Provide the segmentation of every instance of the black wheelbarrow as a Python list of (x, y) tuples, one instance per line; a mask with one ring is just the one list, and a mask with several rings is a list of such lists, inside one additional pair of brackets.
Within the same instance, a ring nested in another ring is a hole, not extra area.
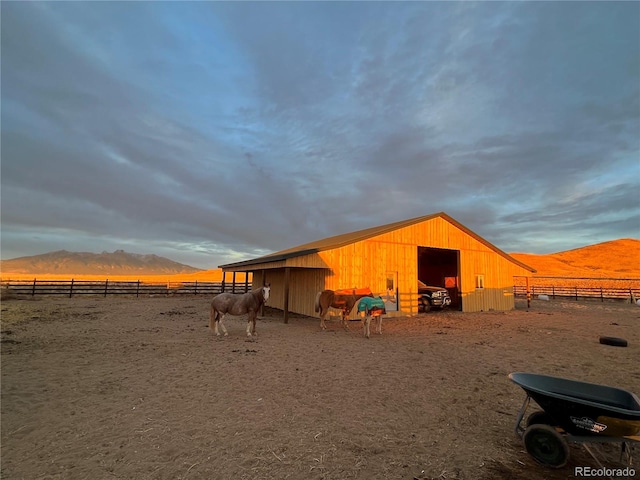
[[(569, 458), (569, 442), (581, 444), (594, 459), (600, 468), (604, 468), (600, 461), (586, 443), (616, 443), (621, 445), (621, 459), (626, 452), (626, 462), (630, 467), (632, 460), (632, 452), (634, 444), (640, 443), (640, 398), (633, 393), (622, 389), (550, 376), (519, 372), (510, 374), (509, 378), (526, 391), (526, 397), (516, 420), (515, 432), (523, 440), (526, 450), (538, 463), (555, 468), (565, 466)], [(529, 415), (522, 426), (523, 419), (532, 398), (542, 409)]]

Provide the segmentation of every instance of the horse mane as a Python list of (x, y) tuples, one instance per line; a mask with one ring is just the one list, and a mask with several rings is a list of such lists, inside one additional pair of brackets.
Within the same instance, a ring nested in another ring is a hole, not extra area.
[(264, 296), (263, 298), (262, 289), (265, 287), (259, 287), (249, 292), (250, 294), (260, 302), (263, 301)]
[(263, 304), (265, 301), (263, 293), (263, 289), (269, 287), (270, 289), (270, 284), (266, 284), (251, 291), (247, 293), (249, 293), (255, 298), (259, 305)]

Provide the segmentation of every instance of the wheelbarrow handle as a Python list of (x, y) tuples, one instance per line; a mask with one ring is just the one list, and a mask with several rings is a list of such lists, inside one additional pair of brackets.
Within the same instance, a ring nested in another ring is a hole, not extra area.
[(530, 403), (531, 397), (527, 394), (525, 399), (519, 412), (515, 425), (515, 433), (518, 437), (522, 437), (525, 429), (521, 427), (521, 423), (523, 418)]

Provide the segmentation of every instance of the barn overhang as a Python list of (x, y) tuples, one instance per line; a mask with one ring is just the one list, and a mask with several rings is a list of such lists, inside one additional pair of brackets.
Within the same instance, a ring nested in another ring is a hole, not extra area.
[[(224, 282), (226, 273), (233, 273), (235, 279), (235, 272), (252, 272), (254, 281), (259, 285), (264, 285), (267, 280), (267, 272), (280, 271), (284, 272), (283, 289), (283, 320), (285, 324), (288, 322), (290, 312), (289, 309), (290, 285), (291, 281), (291, 270), (327, 270), (329, 267), (307, 266), (288, 266), (286, 261), (279, 264), (281, 262), (263, 263), (259, 263), (248, 265), (227, 265), (221, 266), (223, 274), (223, 280)], [(263, 315), (262, 307), (260, 315)]]
[(287, 260), (298, 257), (313, 254), (318, 252), (318, 249), (308, 249), (286, 254), (273, 254), (250, 260), (232, 263), (218, 266), (224, 271), (243, 271), (260, 270), (270, 268), (282, 268), (286, 266)]
[(320, 270), (329, 269), (329, 266), (308, 266), (288, 265), (285, 263), (269, 263), (265, 264), (258, 264), (247, 266), (229, 267), (231, 266), (220, 266), (223, 273), (228, 272), (253, 272), (267, 270), (278, 270), (288, 268), (297, 269), (316, 270)]

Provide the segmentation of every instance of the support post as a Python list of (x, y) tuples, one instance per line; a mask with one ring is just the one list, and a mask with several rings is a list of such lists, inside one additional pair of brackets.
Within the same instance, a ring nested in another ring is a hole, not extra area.
[[(264, 286), (266, 282), (266, 277), (265, 270), (261, 270), (261, 285), (259, 286)], [(264, 303), (263, 303), (260, 308), (260, 316), (263, 317), (264, 315)]]
[(290, 273), (290, 267), (285, 267), (284, 284), (284, 323), (286, 324), (288, 323), (289, 307), (289, 295)]
[(104, 297), (108, 296), (107, 295), (108, 287), (108, 279), (106, 279), (105, 284)]
[(236, 294), (236, 272), (234, 271), (232, 275), (232, 293)]
[(249, 292), (249, 271), (245, 272), (245, 293)]
[(224, 293), (225, 291), (225, 281), (226, 273), (223, 269), (222, 276), (221, 293)]
[(69, 298), (72, 298), (73, 290), (74, 280), (72, 277), (70, 285)]
[(530, 308), (531, 298), (531, 294), (529, 284), (529, 278), (527, 275), (526, 280), (526, 292), (527, 304), (527, 308)]

